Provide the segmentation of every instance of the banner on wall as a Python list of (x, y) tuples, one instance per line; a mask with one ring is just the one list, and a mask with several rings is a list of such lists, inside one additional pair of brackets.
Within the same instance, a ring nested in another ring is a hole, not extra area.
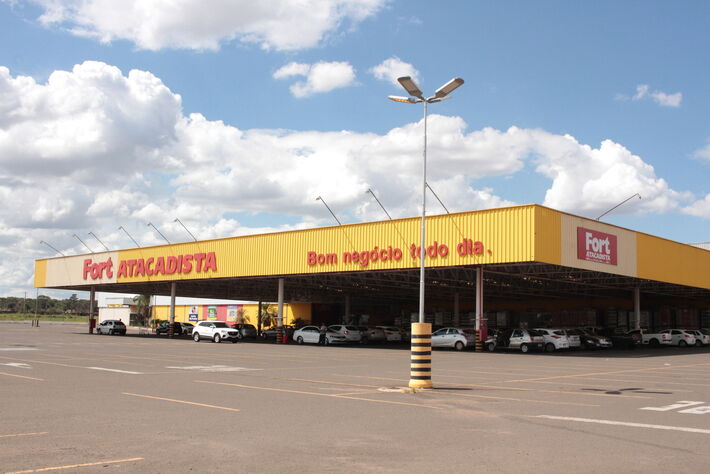
[(190, 307), (189, 316), (189, 321), (198, 321), (198, 318), (199, 310), (198, 306), (192, 306)]
[(217, 306), (208, 306), (208, 319), (213, 320), (217, 319)]
[(227, 319), (231, 321), (237, 321), (237, 305), (228, 305), (227, 310)]

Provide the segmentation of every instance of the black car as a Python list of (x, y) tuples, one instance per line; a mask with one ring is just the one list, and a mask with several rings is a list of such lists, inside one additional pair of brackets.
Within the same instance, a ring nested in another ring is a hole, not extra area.
[(593, 334), (586, 330), (582, 328), (570, 330), (571, 333), (579, 336), (580, 340), (581, 346), (586, 349), (592, 349), (611, 348), (613, 344), (609, 337)]
[[(168, 335), (169, 333), (170, 323), (167, 321), (162, 321), (156, 328), (156, 335), (160, 335), (163, 334)], [(178, 336), (182, 335), (183, 331), (182, 325), (178, 322), (173, 322), (173, 335)]]
[(604, 330), (599, 333), (609, 339), (610, 339), (614, 347), (617, 348), (634, 349), (639, 345), (638, 339), (632, 336), (632, 333), (617, 332), (613, 329), (609, 328)]
[(231, 325), (233, 329), (237, 329), (239, 332), (239, 338), (257, 338), (257, 330), (252, 324), (240, 323), (236, 323)]
[[(260, 338), (264, 340), (276, 340), (276, 329), (277, 328), (273, 327), (268, 329), (263, 329), (259, 335)], [(295, 329), (289, 326), (284, 326), (283, 329), (289, 340), (292, 336)]]

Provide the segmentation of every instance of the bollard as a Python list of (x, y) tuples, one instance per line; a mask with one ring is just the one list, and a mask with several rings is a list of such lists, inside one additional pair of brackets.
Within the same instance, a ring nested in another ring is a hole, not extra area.
[(409, 388), (432, 388), (431, 373), (431, 323), (412, 323), (411, 332), (411, 350), (410, 375)]
[(282, 326), (277, 326), (276, 328), (275, 343), (277, 344), (281, 344), (283, 339), (283, 334), (284, 334)]

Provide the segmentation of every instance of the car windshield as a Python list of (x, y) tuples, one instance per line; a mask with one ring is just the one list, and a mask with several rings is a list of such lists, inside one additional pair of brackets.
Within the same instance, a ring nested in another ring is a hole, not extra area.
[(115, 324), (121, 326), (119, 325), (123, 325), (125, 324), (121, 321), (116, 321)]
[(538, 331), (534, 330), (528, 330), (529, 334), (532, 336), (542, 336), (542, 333)]
[(226, 323), (222, 322), (216, 322), (214, 323), (213, 323), (216, 328), (229, 328), (229, 327)]
[(553, 331), (553, 334), (562, 336), (565, 335), (565, 332), (561, 330), (555, 330), (557, 331)]
[(358, 330), (358, 328), (354, 326), (346, 326), (346, 329), (353, 331)]

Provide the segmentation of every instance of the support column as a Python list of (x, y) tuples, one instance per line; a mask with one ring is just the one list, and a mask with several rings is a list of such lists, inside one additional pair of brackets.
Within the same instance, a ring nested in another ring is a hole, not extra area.
[(640, 288), (635, 286), (634, 291), (634, 329), (640, 329), (641, 318), (640, 299)]
[(173, 324), (175, 320), (175, 311), (176, 289), (176, 282), (172, 282), (171, 285), (170, 306), (169, 315), (169, 324), (168, 337), (174, 337), (174, 331)]
[(475, 350), (480, 352), (483, 348), (483, 336), (482, 331), (484, 327), (483, 314), (483, 267), (477, 267), (475, 271), (476, 273), (476, 287), (475, 310), (475, 323), (476, 335)]
[(257, 335), (260, 336), (262, 335), (262, 303), (261, 298), (258, 302), (257, 315)]
[(351, 311), (351, 304), (350, 295), (346, 293), (345, 298), (345, 306), (344, 319), (341, 324), (348, 324), (350, 323)]
[(89, 316), (89, 334), (93, 334), (93, 330), (96, 325), (94, 318), (94, 313), (95, 309), (94, 305), (95, 297), (95, 287), (91, 285), (90, 291), (90, 295)]
[(278, 284), (278, 307), (277, 322), (276, 339), (276, 343), (278, 344), (282, 343), (283, 333), (283, 315), (284, 293), (284, 279), (279, 277)]
[(454, 310), (453, 325), (457, 327), (460, 325), (460, 309), (459, 294), (457, 291), (454, 296)]

